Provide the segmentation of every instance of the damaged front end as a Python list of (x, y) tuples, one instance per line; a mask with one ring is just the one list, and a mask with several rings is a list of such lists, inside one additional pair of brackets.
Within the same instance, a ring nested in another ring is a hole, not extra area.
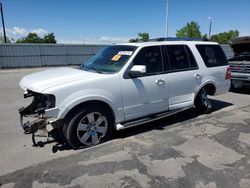
[[(35, 137), (44, 137), (49, 141), (50, 132), (55, 128), (59, 127), (61, 125), (61, 121), (60, 120), (45, 116), (45, 111), (48, 109), (54, 108), (55, 106), (55, 96), (50, 94), (44, 94), (38, 93), (28, 90), (24, 93), (24, 98), (34, 97), (31, 103), (31, 104), (26, 107), (23, 107), (19, 109), (20, 118), (20, 122), (25, 134), (32, 134), (32, 140), (35, 146), (37, 146), (37, 141), (36, 143)], [(35, 133), (39, 132), (39, 134)]]

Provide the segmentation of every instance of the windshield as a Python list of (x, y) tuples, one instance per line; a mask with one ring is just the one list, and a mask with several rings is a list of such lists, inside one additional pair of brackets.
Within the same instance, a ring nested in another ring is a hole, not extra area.
[(117, 45), (112, 45), (114, 46), (110, 46), (106, 47), (94, 56), (88, 60), (88, 61), (81, 65), (81, 68), (85, 70), (93, 70), (99, 73), (112, 73), (119, 72), (131, 56), (135, 50), (136, 48), (135, 46)]

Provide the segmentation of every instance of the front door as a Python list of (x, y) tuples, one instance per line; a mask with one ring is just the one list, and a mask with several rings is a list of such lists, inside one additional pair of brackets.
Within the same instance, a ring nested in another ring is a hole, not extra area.
[(168, 110), (168, 83), (163, 72), (163, 62), (161, 48), (158, 46), (152, 46), (148, 47), (145, 47), (140, 50), (136, 56), (133, 61), (133, 65), (146, 65), (146, 71), (145, 75), (136, 78), (124, 77), (121, 81), (122, 97), (124, 109), (125, 119), (128, 120), (135, 119), (140, 117), (149, 115), (151, 114)]

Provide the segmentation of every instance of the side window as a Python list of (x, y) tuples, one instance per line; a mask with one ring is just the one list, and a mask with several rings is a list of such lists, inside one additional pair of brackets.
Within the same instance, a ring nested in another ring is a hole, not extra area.
[(170, 45), (166, 46), (166, 47), (169, 59), (170, 65), (170, 70), (181, 70), (190, 68), (188, 57), (186, 51), (185, 46), (181, 45)]
[(133, 61), (133, 65), (145, 65), (146, 67), (146, 74), (153, 74), (157, 73), (162, 72), (162, 60), (161, 51), (159, 46), (152, 46), (150, 47), (146, 47), (142, 48), (136, 56)]
[(209, 67), (223, 66), (228, 65), (226, 57), (223, 51), (219, 45), (196, 45), (196, 47), (198, 50), (206, 66)]

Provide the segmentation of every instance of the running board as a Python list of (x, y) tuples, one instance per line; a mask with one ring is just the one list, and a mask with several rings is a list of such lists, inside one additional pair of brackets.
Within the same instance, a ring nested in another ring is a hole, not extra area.
[(189, 108), (184, 108), (182, 109), (169, 111), (157, 114), (151, 115), (148, 116), (143, 118), (130, 121), (124, 123), (120, 123), (116, 124), (116, 130), (120, 130), (132, 127), (143, 124), (158, 120), (169, 116), (191, 108), (192, 107), (187, 107)]

